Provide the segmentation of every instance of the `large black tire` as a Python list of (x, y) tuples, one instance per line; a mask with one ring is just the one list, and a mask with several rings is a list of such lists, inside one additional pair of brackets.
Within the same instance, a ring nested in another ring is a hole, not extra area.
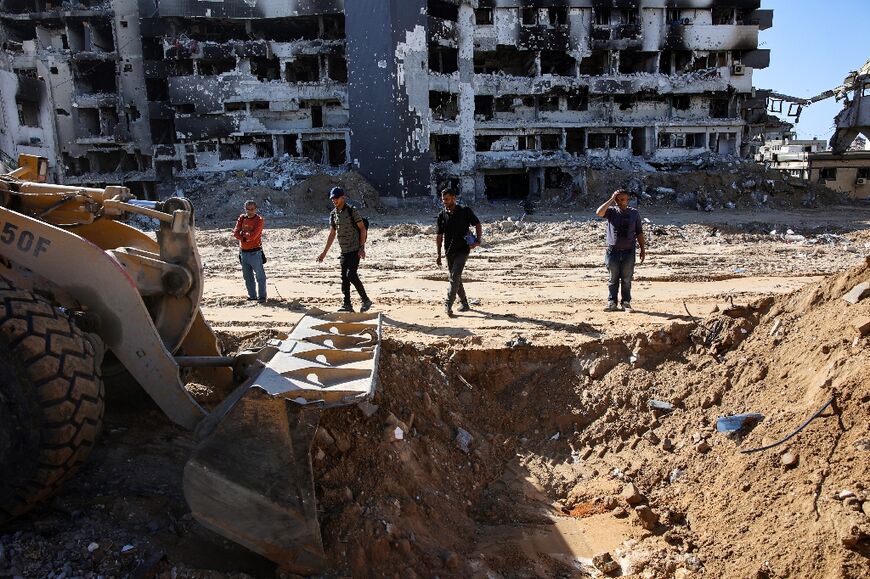
[(104, 391), (99, 372), (100, 355), (95, 350), (94, 343), (49, 302), (31, 292), (16, 289), (0, 278), (0, 525), (51, 497), (87, 458), (101, 430), (104, 407)]

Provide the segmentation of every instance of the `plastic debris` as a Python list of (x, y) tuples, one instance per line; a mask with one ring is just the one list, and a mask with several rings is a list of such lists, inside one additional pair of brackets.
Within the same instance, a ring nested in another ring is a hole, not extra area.
[(465, 430), (461, 428), (457, 428), (457, 432), (455, 440), (457, 447), (465, 453), (469, 453), (469, 448), (473, 438), (471, 434)]
[(778, 317), (774, 322), (772, 327), (769, 333), (771, 336), (775, 335), (781, 326), (781, 321)]
[(757, 413), (746, 413), (737, 415), (718, 417), (716, 423), (716, 428), (718, 432), (728, 434), (737, 432), (746, 429), (751, 428), (764, 419), (764, 415)]
[(648, 402), (648, 406), (650, 409), (657, 410), (664, 412), (672, 412), (674, 409), (673, 405), (667, 402), (659, 400), (651, 399)]
[(518, 336), (513, 339), (505, 343), (507, 347), (514, 348), (524, 346), (531, 346), (531, 343), (525, 338), (521, 336)]

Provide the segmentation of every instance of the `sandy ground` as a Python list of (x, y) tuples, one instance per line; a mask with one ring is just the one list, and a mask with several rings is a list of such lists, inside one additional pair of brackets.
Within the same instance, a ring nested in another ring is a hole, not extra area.
[[(420, 211), (371, 214), (369, 252), (359, 271), (377, 310), (384, 314), (386, 337), (418, 343), (439, 342), (449, 338), (468, 338), (485, 347), (499, 346), (519, 335), (535, 344), (575, 344), (620, 333), (647, 330), (675, 320), (705, 315), (730, 298), (745, 301), (759, 296), (789, 292), (824, 275), (847, 268), (870, 251), (870, 207), (842, 207), (820, 210), (714, 212), (640, 210), (646, 223), (649, 246), (646, 262), (636, 268), (633, 290), (634, 314), (603, 312), (607, 293), (603, 254), (604, 223), (593, 215), (593, 209), (580, 212), (541, 211), (516, 224), (521, 212), (512, 205), (489, 205), (475, 208), (484, 224), (484, 245), (472, 253), (465, 270), (466, 288), (473, 310), (449, 319), (442, 308), (447, 286), (445, 267), (435, 266), (434, 206), (428, 215)], [(327, 212), (296, 219), (268, 219), (264, 243), (268, 256), (267, 271), (270, 300), (264, 305), (247, 303), (234, 243), (227, 224), (200, 224), (198, 239), (206, 273), (205, 316), (216, 328), (229, 331), (264, 328), (289, 329), (308, 307), (337, 308), (341, 300), (336, 246), (322, 265), (315, 261), (327, 237)]]
[[(356, 410), (324, 412), (320, 425), (334, 442), (316, 442), (312, 451), (322, 536), (332, 569), (323, 576), (598, 577), (591, 557), (606, 551), (619, 560), (625, 573), (638, 577), (865, 577), (870, 567), (870, 496), (866, 491), (870, 437), (868, 430), (867, 338), (853, 338), (849, 323), (870, 313), (870, 301), (846, 309), (839, 296), (868, 275), (863, 256), (870, 254), (870, 207), (838, 207), (825, 210), (699, 213), (641, 209), (648, 220), (649, 255), (635, 276), (635, 313), (604, 312), (603, 222), (584, 213), (541, 212), (517, 225), (513, 205), (476, 208), (484, 223), (484, 246), (468, 261), (467, 288), (474, 311), (448, 319), (440, 305), (447, 288), (445, 270), (435, 267), (433, 216), (407, 211), (371, 215), (371, 243), (361, 274), (385, 322), (375, 415)], [(109, 403), (104, 435), (89, 461), (58, 497), (0, 531), (0, 576), (214, 578), (275, 577), (274, 565), (206, 531), (193, 521), (181, 492), (181, 471), (195, 443), (191, 434), (176, 428), (152, 407)], [(313, 216), (267, 221), (269, 302), (247, 303), (229, 223), (201, 223), (198, 238), (206, 274), (204, 309), (207, 320), (237, 346), (264, 339), (271, 329), (290, 329), (309, 307), (336, 308), (340, 302), (336, 248), (325, 264), (315, 262), (326, 238), (326, 212)], [(781, 438), (833, 395), (838, 396), (839, 414), (827, 414), (791, 442), (767, 454), (742, 455), (737, 451)], [(716, 416), (760, 409), (768, 418), (744, 440), (713, 433)], [(738, 314), (725, 308), (800, 289)], [(650, 399), (671, 401), (677, 409), (664, 417), (648, 408)], [(471, 453), (458, 450), (455, 440), (460, 427), (472, 435)], [(403, 441), (384, 439), (397, 420), (407, 426)], [(799, 453), (799, 466), (784, 468), (779, 452)], [(505, 347), (517, 335), (539, 347)], [(816, 287), (810, 282), (851, 268), (856, 268)], [(628, 502), (627, 483), (635, 484), (640, 496)], [(701, 326), (690, 325), (691, 316), (706, 317)]]

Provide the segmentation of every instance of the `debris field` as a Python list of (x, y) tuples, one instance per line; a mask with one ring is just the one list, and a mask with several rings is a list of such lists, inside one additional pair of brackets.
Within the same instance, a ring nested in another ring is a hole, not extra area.
[[(635, 313), (603, 312), (602, 224), (585, 217), (591, 212), (554, 206), (520, 219), (512, 205), (482, 205), (485, 245), (466, 268), (472, 312), (448, 320), (439, 307), (447, 277), (434, 266), (434, 233), (424, 211), (378, 210), (374, 197), (367, 209), (372, 219), (370, 255), (360, 271), (385, 318), (378, 389), (371, 403), (324, 413), (311, 451), (324, 546), (332, 567), (324, 576), (471, 577), (585, 577), (589, 576), (696, 577), (866, 576), (870, 568), (870, 495), (868, 339), (870, 299), (850, 290), (870, 280), (866, 208), (697, 211), (672, 206), (641, 207), (650, 240), (648, 262), (636, 271)], [(18, 577), (270, 577), (280, 573), (267, 561), (208, 532), (192, 520), (181, 492), (182, 468), (194, 445), (192, 435), (174, 426), (146, 400), (109, 400), (105, 432), (90, 461), (53, 501), (7, 526), (0, 537), (0, 575)], [(256, 346), (293, 325), (309, 307), (337, 307), (338, 268), (314, 262), (326, 236), (325, 216), (313, 209), (286, 217), (266, 216), (271, 300), (262, 306), (245, 303), (226, 221), (201, 218), (198, 236), (206, 274), (205, 314), (231, 352)], [(746, 413), (761, 414), (736, 433), (717, 432), (717, 419)], [(190, 376), (189, 390), (207, 407), (227, 396)], [(782, 440), (831, 400), (818, 417), (786, 442), (766, 450), (743, 453)]]

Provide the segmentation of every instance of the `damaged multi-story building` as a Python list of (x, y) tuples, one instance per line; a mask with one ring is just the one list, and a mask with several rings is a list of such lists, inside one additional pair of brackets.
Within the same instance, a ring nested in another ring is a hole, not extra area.
[(304, 157), (318, 163), (341, 165), (348, 163), (347, 65), (342, 1), (249, 0), (203, 1), (163, 0), (1, 0), (0, 15), (5, 62), (0, 71), (4, 131), (0, 139), (0, 149), (11, 156), (25, 151), (50, 158), (55, 178), (67, 183), (124, 182), (149, 195), (154, 182), (191, 170), (232, 170), (251, 160), (283, 156)]
[(169, 0), (0, 0), (0, 37), (4, 50), (0, 73), (3, 117), (0, 150), (9, 155), (30, 151), (52, 159), (56, 179), (71, 183), (125, 181), (148, 193), (153, 183), (188, 171), (234, 169), (253, 159), (290, 156), (326, 164), (355, 166), (389, 197), (423, 196), (450, 182), (468, 197), (518, 198), (572, 185), (582, 187), (584, 170), (601, 160), (641, 160), (655, 164), (706, 153), (748, 154), (744, 133), (754, 117), (765, 116), (765, 99), (753, 98), (752, 69), (768, 66), (769, 51), (758, 48), (758, 32), (772, 25), (772, 10), (762, 10), (758, 0)]

